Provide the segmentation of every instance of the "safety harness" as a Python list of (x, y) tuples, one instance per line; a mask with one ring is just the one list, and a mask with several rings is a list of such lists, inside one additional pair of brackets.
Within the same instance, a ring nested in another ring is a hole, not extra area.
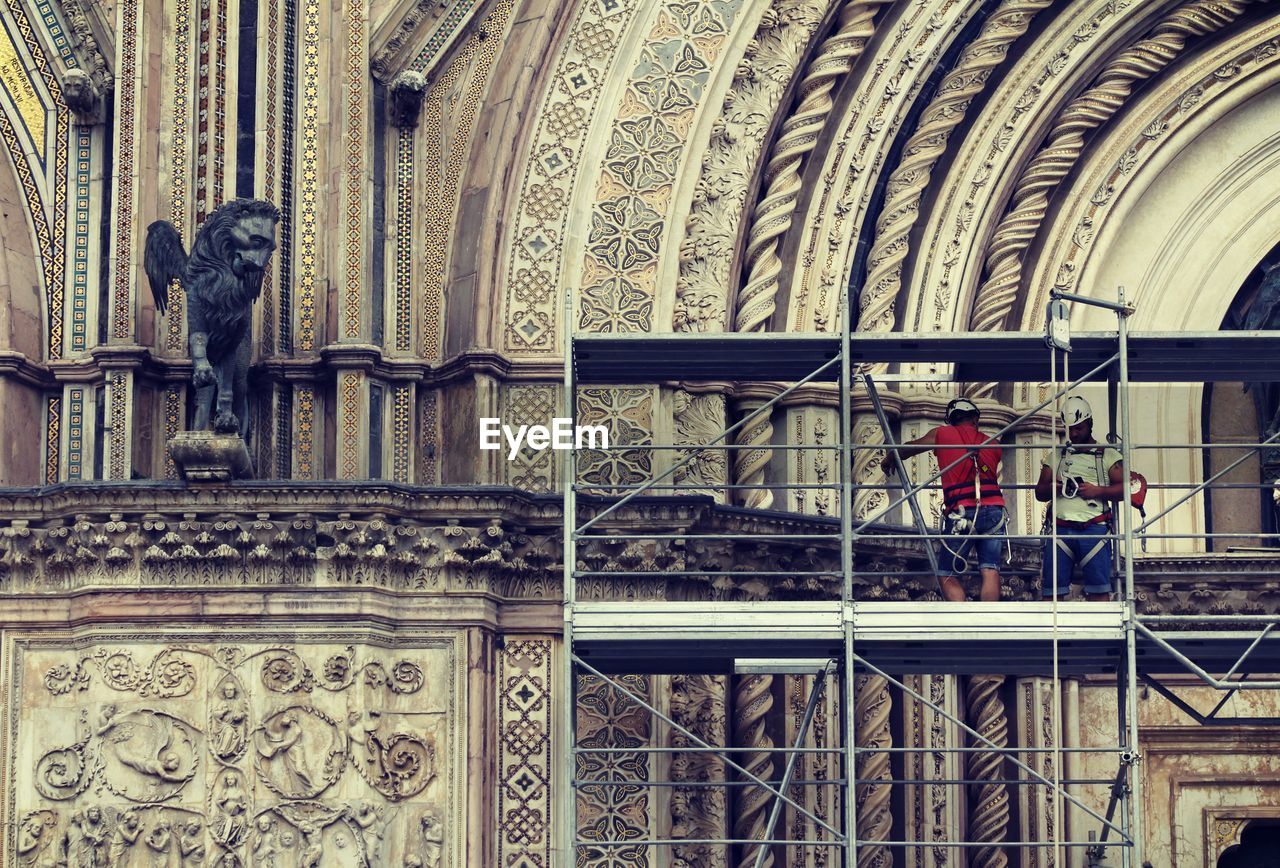
[[(1081, 568), (1088, 564), (1096, 555), (1105, 550), (1110, 539), (1110, 535), (1114, 533), (1114, 513), (1109, 507), (1102, 512), (1086, 521), (1074, 521), (1058, 518), (1054, 518), (1057, 526), (1077, 530), (1082, 530), (1093, 525), (1106, 523), (1108, 535), (1102, 537), (1078, 563)], [(1103, 449), (1099, 448), (1093, 451), (1096, 471), (1095, 484), (1102, 485), (1104, 479), (1108, 478), (1103, 463)], [(1064, 489), (1071, 488), (1070, 494), (1064, 490), (1064, 497), (1075, 497), (1078, 490), (1078, 484), (1072, 477), (1067, 477), (1063, 479)], [(1056, 539), (1056, 546), (1074, 559), (1074, 554), (1064, 540), (1060, 537)], [(1066, 456), (1065, 452), (1059, 463), (1059, 471)]]

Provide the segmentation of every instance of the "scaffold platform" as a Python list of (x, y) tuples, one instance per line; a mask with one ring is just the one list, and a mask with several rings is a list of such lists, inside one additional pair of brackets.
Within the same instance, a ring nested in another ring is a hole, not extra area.
[[(574, 338), (573, 375), (578, 384), (621, 384), (672, 381), (799, 381), (839, 358), (842, 340), (838, 335), (777, 333), (671, 334), (578, 335)], [(958, 382), (1038, 382), (1051, 380), (1051, 361), (1042, 335), (1027, 332), (951, 333), (894, 333), (854, 333), (850, 339), (850, 365), (918, 363), (955, 366), (950, 378)], [(1133, 332), (1128, 335), (1129, 380), (1133, 382), (1211, 382), (1280, 381), (1280, 331), (1243, 331), (1235, 332)], [(1083, 332), (1071, 336), (1071, 366), (1079, 375), (1104, 365), (1116, 356), (1116, 332)], [(811, 379), (833, 383), (839, 379), (840, 367), (833, 363)], [(1115, 375), (1103, 370), (1088, 379), (1099, 382)]]

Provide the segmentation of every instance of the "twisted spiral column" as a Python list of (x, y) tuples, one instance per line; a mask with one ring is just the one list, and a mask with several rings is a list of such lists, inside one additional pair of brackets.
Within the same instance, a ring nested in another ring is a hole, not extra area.
[[(766, 470), (772, 458), (771, 443), (774, 431), (770, 410), (756, 416), (735, 434), (734, 444), (752, 446), (757, 448), (733, 450), (734, 485), (758, 486), (758, 487), (734, 489), (735, 501), (748, 508), (767, 509), (772, 506), (774, 498), (771, 490), (764, 487)], [(760, 399), (751, 399), (737, 402), (740, 418), (745, 416), (766, 402)]]
[(1045, 144), (1023, 171), (1016, 185), (1011, 205), (994, 232), (985, 261), (986, 280), (979, 288), (969, 326), (974, 331), (1000, 330), (1017, 296), (1022, 274), (1023, 258), (1045, 216), (1050, 196), (1074, 166), (1085, 146), (1085, 135), (1110, 119), (1128, 100), (1134, 86), (1165, 68), (1185, 50), (1189, 40), (1215, 32), (1234, 21), (1253, 0), (1194, 0), (1173, 10), (1144, 37), (1110, 60), (1090, 88), (1069, 103), (1054, 122)]
[(921, 197), (931, 180), (931, 171), (945, 150), (951, 132), (963, 121), (971, 100), (983, 90), (992, 70), (1003, 61), (1011, 43), (1025, 34), (1036, 13), (1052, 4), (1052, 0), (1004, 0), (983, 25), (979, 35), (965, 48), (954, 69), (945, 76), (904, 149), (901, 161), (887, 181), (885, 203), (877, 221), (875, 239), (867, 260), (869, 269), (860, 294), (859, 331), (892, 332), (896, 321), (894, 303), (901, 287), (901, 269), (909, 249), (909, 236), (918, 218)]
[[(740, 747), (773, 748), (774, 744), (766, 728), (766, 716), (773, 706), (772, 687), (774, 678), (770, 675), (752, 675), (738, 678), (735, 685), (734, 700), (733, 745)], [(758, 786), (741, 786), (734, 809), (734, 837), (739, 839), (764, 838), (769, 810), (772, 803), (771, 794)], [(765, 750), (755, 752), (741, 754), (741, 765), (758, 778), (768, 781), (774, 776), (773, 754)], [(741, 868), (754, 868), (760, 845), (741, 845), (738, 864)], [(774, 860), (771, 852), (767, 851), (764, 866), (772, 868)]]
[[(973, 752), (968, 755), (968, 777), (977, 783), (971, 784), (970, 839), (975, 842), (990, 843), (994, 846), (973, 848), (970, 865), (974, 868), (1007, 868), (1009, 862), (1004, 848), (994, 845), (1006, 840), (1010, 817), (1009, 798), (1006, 785), (993, 782), (1004, 776), (1004, 755), (996, 752)], [(969, 724), (998, 747), (1008, 746), (1008, 721), (1005, 707), (998, 693), (1006, 678), (992, 675), (969, 678), (967, 705)]]
[[(889, 754), (881, 752), (859, 753), (855, 764), (857, 780), (869, 782), (856, 784), (855, 795), (857, 810), (857, 839), (864, 842), (888, 841), (891, 831), (892, 821), (890, 801), (893, 787), (889, 784), (871, 782), (888, 780), (891, 776)], [(884, 748), (892, 746), (890, 715), (892, 704), (887, 681), (880, 676), (858, 676), (854, 712), (858, 747)], [(894, 859), (888, 847), (870, 843), (858, 845), (859, 868), (891, 868)]]
[(747, 280), (738, 297), (735, 320), (736, 331), (760, 331), (765, 329), (774, 312), (782, 264), (777, 252), (780, 239), (788, 231), (802, 184), (800, 171), (805, 157), (815, 148), (818, 137), (834, 105), (831, 93), (837, 81), (848, 73), (874, 33), (874, 18), (880, 7), (893, 0), (847, 0), (840, 12), (836, 32), (822, 43), (799, 85), (797, 108), (783, 124), (763, 176), (767, 192), (756, 207), (744, 257)]

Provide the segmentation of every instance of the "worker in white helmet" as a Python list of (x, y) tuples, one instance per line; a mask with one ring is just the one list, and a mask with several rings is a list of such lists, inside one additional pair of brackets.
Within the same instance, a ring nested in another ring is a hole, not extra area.
[(1054, 456), (1043, 463), (1035, 491), (1036, 499), (1041, 502), (1054, 501), (1053, 516), (1058, 536), (1056, 550), (1052, 539), (1046, 539), (1042, 564), (1043, 596), (1065, 597), (1069, 592), (1073, 569), (1080, 566), (1086, 598), (1091, 601), (1108, 601), (1113, 593), (1112, 570), (1112, 541), (1108, 537), (1112, 524), (1113, 504), (1124, 498), (1123, 456), (1114, 447), (1096, 443), (1093, 434), (1093, 413), (1089, 404), (1083, 397), (1071, 396), (1062, 404), (1062, 422), (1068, 436), (1067, 446), (1054, 449)]
[[(1001, 594), (1000, 562), (1007, 543), (1001, 538), (1007, 524), (1007, 515), (998, 476), (1001, 453), (1000, 444), (978, 430), (979, 408), (968, 398), (956, 398), (948, 404), (945, 413), (948, 424), (932, 428), (920, 437), (895, 448), (905, 457), (931, 450), (935, 452), (939, 467), (945, 508), (943, 535), (937, 555), (940, 589), (944, 599), (961, 603), (968, 598), (960, 579), (971, 567), (970, 556), (974, 551), (982, 580), (980, 595), (981, 601), (999, 601)], [(883, 468), (887, 476), (896, 466), (891, 451), (883, 458)]]

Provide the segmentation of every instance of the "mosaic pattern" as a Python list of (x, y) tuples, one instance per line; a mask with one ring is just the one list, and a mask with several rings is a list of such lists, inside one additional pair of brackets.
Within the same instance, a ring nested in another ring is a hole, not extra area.
[(52, 44), (65, 66), (69, 68), (79, 68), (80, 64), (72, 48), (70, 41), (63, 32), (61, 24), (54, 10), (54, 4), (48, 0), (38, 0), (33, 4), (36, 11), (40, 16), (45, 29)]
[(182, 428), (183, 415), (183, 399), (184, 387), (180, 384), (169, 384), (164, 391), (164, 438), (165, 444), (163, 463), (163, 474), (165, 479), (176, 479), (178, 474), (176, 465), (169, 451), (168, 442), (177, 435)]
[[(302, 171), (298, 188), (299, 199), (298, 216), (300, 227), (297, 253), (298, 319), (296, 349), (308, 352), (316, 349), (316, 297), (318, 178), (318, 136), (319, 104), (321, 91), (319, 57), (321, 32), (319, 0), (303, 0), (302, 71), (300, 89), (302, 95), (301, 162)], [(302, 477), (311, 478), (309, 472)]]
[[(549, 82), (527, 151), (531, 156), (524, 169), (519, 201), (538, 204), (518, 210), (509, 244), (505, 281), (507, 293), (502, 349), (519, 354), (545, 354), (557, 352), (556, 325), (559, 306), (554, 291), (560, 273), (568, 201), (591, 120), (599, 106), (602, 85), (638, 6), (636, 0), (597, 0), (581, 4)], [(535, 198), (532, 188), (542, 188)]]
[(84, 478), (85, 413), (85, 396), (86, 390), (82, 387), (76, 386), (68, 389), (67, 397), (67, 480), (78, 480)]
[(361, 374), (356, 371), (344, 371), (339, 374), (338, 392), (339, 396), (339, 426), (342, 432), (338, 442), (340, 453), (340, 479), (355, 479), (360, 477), (360, 455), (362, 450), (368, 448), (367, 440), (362, 443), (360, 436), (360, 414)]
[(622, 450), (615, 447), (652, 443), (657, 387), (606, 388), (581, 388), (577, 395), (577, 425), (604, 425), (609, 429), (611, 449), (607, 451), (586, 449), (578, 451), (576, 474), (579, 482), (600, 487), (603, 492), (620, 493), (610, 487), (617, 485), (633, 485), (647, 480), (652, 473), (652, 452), (648, 450)]
[(396, 160), (396, 207), (395, 238), (393, 347), (398, 352), (412, 352), (412, 299), (413, 295), (412, 250), (414, 234), (414, 129), (404, 127), (397, 129)]
[[(266, 20), (264, 108), (264, 146), (262, 150), (263, 198), (284, 205), (277, 186), (277, 177), (278, 119), (277, 110), (278, 98), (280, 9), (278, 1), (268, 0), (265, 10)], [(287, 289), (274, 278), (289, 254), (282, 250), (281, 254), (273, 258), (264, 276), (261, 298), (261, 340), (262, 356), (274, 356), (276, 344), (276, 327), (275, 296), (277, 291), (283, 293)]]
[(107, 467), (107, 478), (113, 480), (124, 480), (129, 478), (130, 460), (128, 449), (130, 443), (128, 418), (132, 377), (130, 373), (123, 371), (112, 371), (109, 378), (108, 405), (110, 437)]
[[(479, 33), (494, 34), (502, 32), (514, 4), (512, 0), (500, 0), (445, 71), (433, 83), (426, 97), (423, 112), (423, 137), (428, 149), (418, 163), (422, 168), (422, 187), (426, 194), (422, 249), (424, 258), (421, 274), (419, 353), (424, 359), (439, 360), (442, 353), (442, 317), (447, 253), (454, 236), (454, 222), (460, 181), (465, 165), (476, 113), (500, 40), (496, 38), (479, 38)], [(446, 97), (452, 114), (451, 135), (445, 136), (443, 124)], [(398, 171), (399, 196), (411, 196), (412, 186), (405, 187)], [(463, 95), (454, 95), (454, 88), (470, 72)], [(448, 140), (447, 154), (443, 146)]]
[[(284, 1), (283, 69), (281, 95), (283, 120), (281, 134), (282, 147), (280, 151), (281, 168), (280, 191), (281, 220), (279, 226), (280, 241), (278, 299), (278, 350), (286, 354), (292, 351), (294, 339), (293, 326), (293, 314), (295, 187), (294, 156), (296, 137), (296, 87), (297, 59), (296, 55), (297, 3)], [(290, 447), (281, 452), (282, 471), (281, 478), (289, 478), (291, 474)]]
[[(547, 424), (547, 420), (554, 416), (558, 403), (558, 390), (555, 386), (533, 385), (505, 385), (502, 392), (503, 418), (513, 420), (507, 424), (517, 425), (536, 424)], [(556, 488), (557, 470), (556, 453), (552, 450), (533, 451), (523, 447), (512, 461), (503, 460), (500, 465), (506, 476), (504, 482), (525, 491), (536, 492), (548, 492)]]
[(551, 813), (551, 692), (553, 683), (552, 644), (548, 639), (506, 641), (498, 656), (499, 777), (498, 800), (498, 865), (504, 868), (550, 868), (552, 836)]
[(226, 67), (228, 32), (227, 9), (230, 0), (215, 0), (217, 4), (217, 24), (215, 50), (216, 63), (213, 87), (214, 109), (214, 120), (211, 131), (212, 147), (212, 203), (214, 207), (222, 203), (224, 196), (226, 109), (227, 98)]
[(287, 384), (277, 385), (274, 402), (275, 422), (275, 456), (276, 468), (275, 477), (281, 479), (291, 479), (293, 475), (293, 388)]
[[(117, 151), (114, 176), (120, 179), (132, 179), (135, 173), (136, 97), (139, 80), (137, 73), (137, 37), (139, 13), (138, 0), (121, 0), (118, 77), (118, 102), (115, 114)], [(133, 262), (134, 238), (134, 183), (127, 181), (116, 185), (117, 193), (114, 213), (116, 218), (113, 253), (115, 257), (111, 338), (118, 341), (128, 340), (132, 333)]]
[(210, 128), (210, 82), (213, 29), (213, 4), (220, 0), (200, 0), (197, 64), (196, 100), (197, 142), (195, 165), (195, 221), (198, 226), (211, 209), (208, 202), (207, 187), (210, 142), (214, 136)]
[(82, 353), (88, 348), (89, 249), (90, 243), (90, 201), (92, 185), (92, 131), (85, 126), (76, 130), (75, 189), (72, 253), (73, 271), (70, 345), (72, 353)]
[[(590, 780), (643, 781), (650, 779), (649, 753), (623, 753), (585, 753), (576, 757), (576, 775), (585, 782), (577, 791), (578, 837), (585, 841), (623, 841), (649, 838), (650, 787), (592, 786)], [(576, 704), (578, 743), (580, 747), (621, 748), (649, 747), (651, 734), (650, 713), (616, 688), (593, 675), (578, 675)], [(650, 865), (650, 848), (644, 846), (595, 848), (585, 843), (577, 853), (577, 864), (614, 868), (639, 868)], [(649, 702), (650, 684), (646, 676), (626, 675), (615, 677), (630, 693)]]
[(367, 53), (368, 37), (364, 3), (359, 0), (347, 2), (347, 40), (345, 192), (345, 249), (346, 253), (342, 335), (349, 340), (360, 336), (361, 304), (365, 256), (363, 247), (364, 225), (364, 153), (366, 145), (365, 82), (368, 74)]
[(60, 463), (61, 400), (58, 396), (47, 397), (46, 414), (46, 424), (45, 463), (44, 482), (49, 485), (58, 482)]
[(476, 0), (460, 0), (452, 5), (445, 17), (439, 24), (421, 51), (411, 64), (411, 68), (417, 71), (423, 71), (431, 62), (448, 42), (460, 24), (466, 19), (469, 12), (476, 4)]
[[(191, 26), (191, 13), (190, 0), (178, 0), (174, 10), (174, 66), (175, 70), (172, 144), (170, 149), (171, 177), (171, 188), (169, 220), (182, 234), (187, 226), (187, 185), (190, 168), (188, 162), (190, 112), (189, 89)], [(168, 288), (163, 345), (165, 350), (176, 355), (185, 355), (184, 327), (186, 318), (184, 308), (185, 298), (180, 281), (174, 280)], [(206, 87), (202, 74), (200, 92)], [(166, 466), (171, 462), (166, 453)]]
[[(48, 358), (62, 358), (64, 315), (65, 249), (67, 226), (67, 188), (69, 171), (70, 113), (60, 108), (61, 90), (40, 43), (19, 0), (8, 0), (6, 7), (12, 19), (12, 29), (4, 22), (6, 39), (12, 40), (14, 30), (29, 54), (34, 71), (41, 80), (54, 108), (54, 134), (47, 141), (43, 131), (47, 110), (34, 82), (29, 81), (30, 95), (23, 103), (39, 110), (39, 130), (33, 129), (20, 104), (17, 119), (34, 137), (34, 154), (20, 143), (14, 119), (0, 111), (0, 134), (9, 152), (25, 197), (35, 231), (36, 248), (41, 262), (48, 317)], [(65, 40), (60, 28), (50, 33), (52, 38)], [(50, 156), (53, 162), (52, 171), (48, 171)], [(14, 61), (26, 64), (15, 56)]]
[(594, 332), (649, 331), (652, 325), (659, 246), (681, 155), (710, 73), (740, 4), (671, 2), (664, 6), (650, 32), (622, 98), (596, 186), (598, 199), (592, 211), (583, 274), (577, 329)]
[(410, 384), (397, 384), (392, 389), (392, 481), (399, 483), (412, 483), (409, 455), (413, 447), (412, 436), (412, 407), (414, 387)]
[(296, 437), (293, 443), (295, 454), (296, 478), (307, 480), (316, 478), (315, 457), (315, 390), (309, 386), (297, 386), (294, 391), (294, 416), (296, 427)]

